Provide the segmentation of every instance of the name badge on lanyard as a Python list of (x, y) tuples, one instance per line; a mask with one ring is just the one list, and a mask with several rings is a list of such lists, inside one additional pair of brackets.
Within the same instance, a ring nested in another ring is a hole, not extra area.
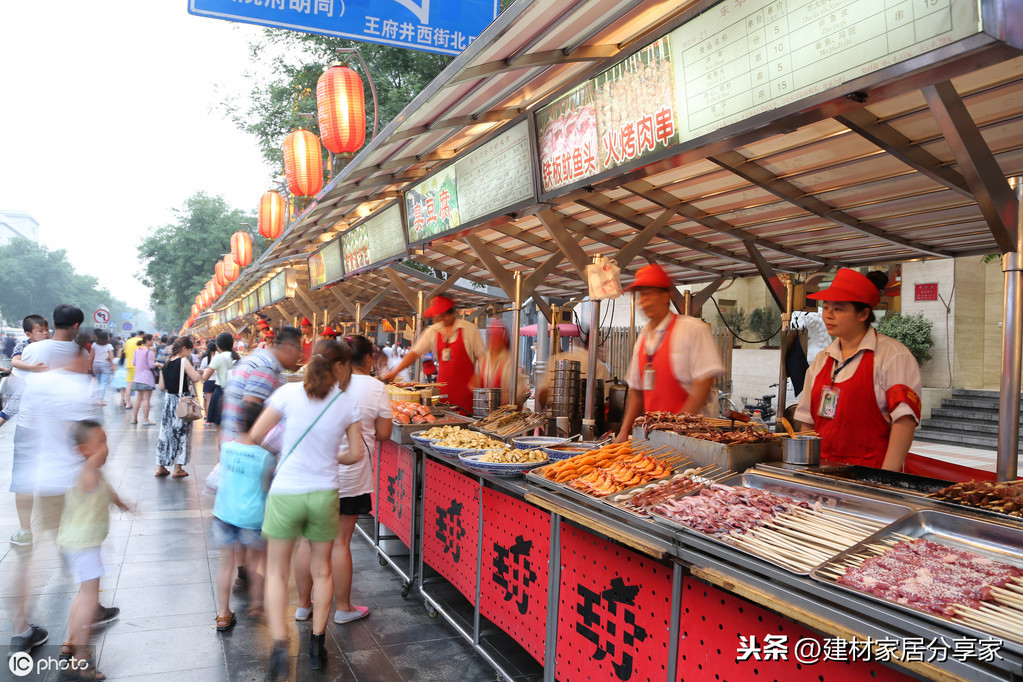
[(818, 410), (818, 416), (829, 419), (833, 419), (836, 415), (840, 391), (841, 390), (833, 386), (827, 386), (822, 389), (820, 402)]
[(447, 347), (442, 350), (441, 355), (441, 360), (446, 362), (451, 360), (451, 348)]
[(654, 385), (656, 372), (652, 365), (648, 364), (643, 371), (643, 391), (650, 391), (654, 390)]

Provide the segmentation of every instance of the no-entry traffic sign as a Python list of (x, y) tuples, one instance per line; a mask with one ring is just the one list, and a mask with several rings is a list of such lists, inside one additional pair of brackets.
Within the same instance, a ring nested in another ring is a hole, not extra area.
[(107, 324), (110, 319), (110, 313), (107, 309), (101, 308), (94, 311), (94, 319), (96, 323), (101, 324)]

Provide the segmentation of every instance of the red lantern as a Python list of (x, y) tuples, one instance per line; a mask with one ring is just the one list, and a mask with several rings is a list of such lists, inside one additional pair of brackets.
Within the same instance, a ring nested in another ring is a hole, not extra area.
[(223, 261), (218, 261), (215, 265), (215, 274), (214, 276), (215, 280), (222, 288), (227, 286), (228, 282), (226, 280), (224, 276), (224, 265)]
[(319, 126), (323, 145), (334, 154), (349, 154), (357, 151), (365, 144), (366, 130), (366, 117), (365, 96), (362, 81), (358, 74), (348, 67), (338, 64), (330, 67), (319, 77), (317, 85), (317, 106)]
[(234, 282), (240, 274), (240, 269), (233, 254), (226, 254), (222, 260), (223, 266), (224, 279), (228, 282)]
[(252, 261), (253, 252), (252, 251), (252, 239), (248, 232), (242, 231), (238, 231), (233, 234), (231, 238), (231, 250), (234, 257), (239, 266), (243, 268), (248, 266)]
[(191, 308), (191, 316), (194, 317), (197, 315), (198, 311), (198, 306), (194, 303)]
[(258, 218), (258, 226), (259, 234), (265, 238), (275, 240), (281, 236), (284, 224), (285, 204), (284, 198), (277, 191), (268, 191), (261, 196)]
[(218, 282), (214, 280), (213, 285), (214, 298), (219, 298), (223, 294), (225, 287)]
[(202, 300), (202, 296), (201, 293), (195, 297), (195, 305), (201, 308), (203, 304)]
[(283, 149), (286, 177), (289, 189), (295, 196), (315, 196), (323, 187), (323, 165), (321, 148), (319, 138), (309, 131), (300, 129), (292, 132), (285, 138)]

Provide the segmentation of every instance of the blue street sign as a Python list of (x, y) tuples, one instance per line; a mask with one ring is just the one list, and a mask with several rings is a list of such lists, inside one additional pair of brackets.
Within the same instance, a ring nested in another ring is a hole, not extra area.
[(127, 332), (132, 330), (133, 325), (129, 322), (124, 322), (122, 326), (122, 329)]
[(188, 12), (194, 15), (388, 45), (423, 51), (452, 55), (457, 55), (495, 19), (499, 12), (499, 0), (189, 0)]
[(120, 315), (120, 319), (123, 320), (127, 320), (129, 321), (133, 319), (133, 313), (129, 312), (121, 312)]

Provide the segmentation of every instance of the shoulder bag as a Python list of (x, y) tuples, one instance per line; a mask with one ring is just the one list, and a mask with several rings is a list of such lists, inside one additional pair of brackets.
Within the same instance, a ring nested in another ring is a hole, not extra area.
[(190, 383), (187, 393), (182, 393), (185, 378), (184, 367), (184, 357), (179, 360), (180, 373), (179, 376), (179, 399), (175, 411), (175, 416), (182, 421), (195, 421), (202, 417), (202, 407), (198, 400), (193, 394), (193, 389)]

